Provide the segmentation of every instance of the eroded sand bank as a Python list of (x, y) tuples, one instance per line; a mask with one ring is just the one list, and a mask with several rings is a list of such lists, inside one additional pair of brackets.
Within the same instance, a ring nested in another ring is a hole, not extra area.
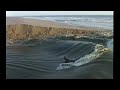
[(112, 36), (112, 32), (109, 30), (100, 30), (88, 28), (83, 28), (79, 27), (66, 24), (54, 22), (52, 21), (42, 20), (32, 19), (16, 17), (7, 17), (6, 20), (6, 36), (8, 40), (12, 40), (12, 41), (16, 40), (23, 39), (42, 38), (52, 37), (59, 36), (73, 36), (77, 38), (85, 36), (90, 36), (88, 37), (97, 36), (101, 36), (110, 37)]

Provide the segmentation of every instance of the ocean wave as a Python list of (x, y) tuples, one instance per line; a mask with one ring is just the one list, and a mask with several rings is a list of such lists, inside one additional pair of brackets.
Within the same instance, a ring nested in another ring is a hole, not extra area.
[[(60, 78), (58, 77), (65, 78), (76, 78), (76, 76), (79, 76), (78, 78), (83, 78), (83, 77), (78, 75), (82, 74), (83, 76), (87, 75), (89, 79), (91, 75), (87, 74), (88, 73), (93, 74), (91, 78), (93, 78), (93, 76), (97, 78), (99, 78), (99, 76), (97, 77), (98, 76), (94, 73), (97, 73), (99, 68), (100, 72), (102, 72), (108, 73), (105, 77), (109, 78), (108, 74), (109, 75), (112, 77), (112, 59), (113, 55), (111, 52), (107, 52), (107, 47), (106, 49), (103, 45), (97, 44), (93, 42), (88, 42), (86, 37), (86, 39), (82, 41), (80, 40), (76, 40), (69, 38), (70, 39), (63, 37), (66, 39), (64, 39), (61, 37), (60, 36), (61, 39), (56, 38), (58, 39), (53, 38), (45, 40), (34, 39), (21, 41), (15, 41), (17, 42), (15, 43), (20, 45), (10, 47), (6, 47), (6, 65), (7, 75), (6, 73), (7, 78)], [(64, 63), (65, 61), (64, 56), (72, 60), (72, 59), (76, 59), (77, 60), (73, 63)], [(100, 73), (101, 77), (104, 78), (104, 73)], [(74, 76), (70, 76), (73, 75), (69, 73), (74, 73)], [(51, 74), (54, 75), (56, 76), (51, 76)], [(111, 62), (106, 62), (109, 61)], [(103, 64), (102, 66), (100, 65)], [(33, 72), (35, 73), (30, 73)], [(92, 62), (93, 60), (93, 64)]]
[(85, 56), (80, 58), (74, 62), (66, 63), (62, 63), (58, 66), (56, 70), (68, 69), (69, 68), (75, 66), (80, 66), (88, 63), (94, 60), (99, 57), (107, 51), (110, 49), (108, 48), (106, 48), (102, 45), (98, 44), (95, 46), (95, 50), (91, 53), (87, 55), (85, 55)]
[[(57, 57), (63, 56), (63, 55), (68, 57), (69, 58), (73, 59), (77, 58), (78, 59), (74, 62), (64, 63), (59, 64), (59, 66), (55, 69), (58, 70), (67, 69), (69, 68), (83, 65), (95, 60), (96, 59), (106, 52), (107, 51), (110, 49), (106, 47), (105, 46), (104, 44), (107, 40), (103, 38), (98, 38), (82, 37), (83, 38), (79, 37), (55, 37), (53, 38), (46, 39), (44, 40), (38, 39), (22, 40), (17, 41), (14, 43), (11, 41), (8, 42), (11, 43), (6, 45), (9, 46), (27, 46), (25, 47), (31, 46), (36, 47), (36, 46), (40, 47), (44, 50), (48, 50), (46, 52), (48, 53), (49, 52), (53, 54)], [(73, 44), (71, 48), (71, 46), (72, 42)]]

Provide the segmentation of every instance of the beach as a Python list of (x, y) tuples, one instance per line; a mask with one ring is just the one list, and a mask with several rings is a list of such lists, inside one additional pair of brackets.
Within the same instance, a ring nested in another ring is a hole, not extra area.
[[(91, 28), (72, 25), (57, 22), (48, 20), (41, 20), (29, 18), (17, 17), (6, 17), (6, 75), (8, 79), (10, 78), (17, 79), (15, 78), (22, 79), (112, 79), (113, 77), (113, 51), (111, 47), (112, 44), (107, 41), (113, 38), (113, 33), (111, 30), (107, 30), (98, 28)], [(75, 62), (65, 63), (65, 58), (63, 57), (67, 57), (70, 60), (76, 60)]]

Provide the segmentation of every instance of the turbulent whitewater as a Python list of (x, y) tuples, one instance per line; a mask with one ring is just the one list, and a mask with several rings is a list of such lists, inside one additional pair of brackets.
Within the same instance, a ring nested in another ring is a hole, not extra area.
[(85, 57), (82, 57), (74, 62), (75, 63), (64, 63), (60, 64), (58, 68), (55, 70), (59, 70), (72, 67), (73, 66), (80, 66), (90, 62), (90, 61), (94, 60), (99, 57), (103, 54), (108, 50), (110, 50), (108, 48), (104, 48), (104, 46), (97, 44), (95, 47), (94, 51), (93, 52), (89, 54), (84, 56)]

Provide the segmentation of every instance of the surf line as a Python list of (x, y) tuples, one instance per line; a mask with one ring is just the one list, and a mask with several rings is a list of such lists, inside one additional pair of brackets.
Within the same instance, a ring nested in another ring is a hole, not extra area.
[(82, 57), (79, 59), (73, 62), (63, 63), (59, 64), (59, 66), (55, 69), (58, 70), (67, 69), (74, 66), (81, 66), (82, 65), (90, 62), (101, 56), (103, 54), (109, 50), (111, 49), (107, 48), (106, 48), (102, 45), (98, 44), (95, 46), (95, 50), (91, 53), (87, 55), (86, 55), (83, 57)]

